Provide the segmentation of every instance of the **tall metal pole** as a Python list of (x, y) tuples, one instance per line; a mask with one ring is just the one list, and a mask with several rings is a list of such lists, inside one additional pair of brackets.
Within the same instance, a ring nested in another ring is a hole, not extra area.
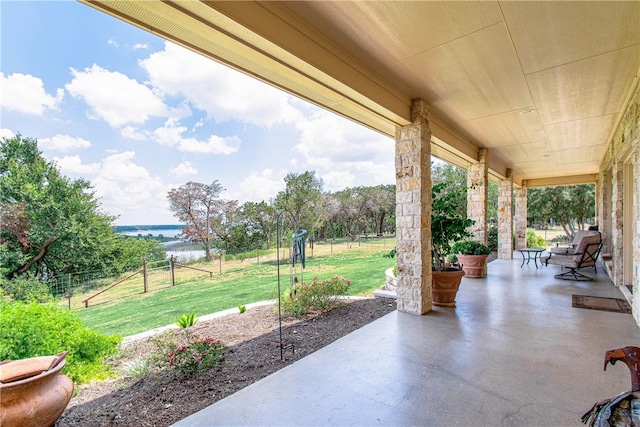
[(283, 359), (283, 353), (282, 330), (281, 300), (280, 270), (280, 235), (279, 226), (281, 214), (285, 211), (281, 211), (277, 216), (276, 221), (276, 237), (277, 257), (276, 261), (277, 267), (277, 279), (278, 301), (278, 309), (279, 331), (279, 344), (280, 348), (281, 362)]
[(278, 302), (279, 337), (281, 361), (284, 361), (283, 352), (282, 324), (281, 296), (280, 266), (280, 222), (281, 218), (284, 213), (289, 213), (294, 221), (294, 228), (296, 228), (295, 219), (291, 213), (285, 210), (283, 210), (277, 214), (276, 221), (276, 250), (277, 278)]

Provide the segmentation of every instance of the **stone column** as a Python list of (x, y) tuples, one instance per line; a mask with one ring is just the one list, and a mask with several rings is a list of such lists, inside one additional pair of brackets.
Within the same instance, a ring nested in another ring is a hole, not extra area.
[(527, 224), (527, 191), (526, 182), (523, 181), (521, 187), (515, 189), (515, 239), (516, 249), (526, 248), (527, 244), (526, 240)]
[(484, 148), (480, 148), (478, 152), (479, 163), (469, 165), (467, 169), (467, 217), (473, 220), (474, 224), (468, 229), (473, 235), (474, 240), (487, 244), (488, 238), (487, 220), (488, 186), (488, 149)]
[(597, 202), (599, 206), (598, 211), (598, 223), (599, 229), (602, 235), (603, 243), (602, 254), (611, 254), (611, 240), (612, 196), (612, 175), (610, 170), (605, 170), (600, 172), (599, 179), (600, 186), (599, 184), (600, 191), (598, 194)]
[(498, 188), (498, 259), (513, 259), (513, 253), (513, 183), (512, 170), (507, 168), (506, 179), (500, 181)]
[(622, 162), (614, 162), (612, 170), (612, 219), (611, 242), (611, 253), (613, 257), (613, 274), (612, 281), (619, 286), (623, 285), (624, 278), (623, 273), (624, 264), (623, 253), (623, 225), (624, 187), (624, 166)]
[(396, 173), (397, 279), (397, 310), (413, 314), (424, 314), (432, 309), (431, 285), (431, 148), (430, 144), (431, 134), (428, 119), (428, 106), (425, 101), (419, 99), (412, 102), (411, 113), (412, 124), (396, 129), (396, 154), (395, 159)]

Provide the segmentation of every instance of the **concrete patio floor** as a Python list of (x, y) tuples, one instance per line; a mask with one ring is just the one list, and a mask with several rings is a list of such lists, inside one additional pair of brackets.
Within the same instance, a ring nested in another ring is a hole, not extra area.
[(458, 294), (456, 308), (437, 308), (425, 316), (393, 312), (291, 365), (179, 422), (177, 426), (249, 425), (281, 426), (342, 425), (501, 426), (581, 426), (580, 416), (595, 403), (630, 389), (630, 377), (626, 365), (619, 363), (603, 371), (604, 352), (608, 350), (631, 345), (640, 346), (640, 330), (630, 314), (572, 308), (572, 294), (624, 298), (599, 266), (596, 282), (577, 282), (557, 280), (552, 276), (560, 271), (555, 265), (536, 269), (533, 263), (520, 268), (521, 258), (516, 251), (513, 260), (496, 260), (489, 264), (487, 279), (464, 279)]

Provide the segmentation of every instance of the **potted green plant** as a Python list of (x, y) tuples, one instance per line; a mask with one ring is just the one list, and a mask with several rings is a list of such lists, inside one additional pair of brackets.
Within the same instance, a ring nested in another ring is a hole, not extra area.
[(457, 259), (460, 265), (461, 265), (466, 277), (473, 278), (482, 278), (486, 276), (487, 257), (491, 251), (489, 247), (477, 241), (466, 240), (456, 242), (452, 248), (452, 252), (456, 254)]
[(431, 223), (432, 241), (431, 245), (432, 253), (432, 296), (434, 305), (451, 307), (455, 306), (455, 299), (461, 280), (465, 273), (460, 267), (447, 266), (446, 259), (452, 252), (452, 243), (471, 237), (468, 229), (474, 222), (466, 217), (466, 212), (463, 211), (464, 207), (460, 205), (461, 194), (465, 189), (458, 186), (452, 186), (445, 182), (432, 186), (432, 210)]

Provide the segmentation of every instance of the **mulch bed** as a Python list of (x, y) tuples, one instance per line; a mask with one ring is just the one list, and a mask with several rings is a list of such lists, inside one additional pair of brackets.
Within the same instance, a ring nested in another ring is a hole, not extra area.
[(396, 309), (395, 300), (378, 298), (346, 300), (344, 305), (331, 311), (302, 319), (289, 318), (284, 321), (283, 338), (286, 346), (293, 346), (294, 352), (287, 348), (284, 362), (280, 358), (278, 320), (272, 306), (256, 307), (242, 314), (235, 314), (200, 323), (194, 327), (194, 332), (202, 336), (211, 337), (226, 344), (228, 348), (224, 364), (186, 376), (178, 374), (174, 370), (153, 372), (140, 379), (127, 378), (125, 367), (128, 362), (149, 356), (156, 346), (150, 339), (127, 345), (123, 350), (121, 359), (117, 360), (115, 369), (121, 373), (120, 378), (78, 387), (79, 391), (55, 426), (167, 426), (251, 384)]

